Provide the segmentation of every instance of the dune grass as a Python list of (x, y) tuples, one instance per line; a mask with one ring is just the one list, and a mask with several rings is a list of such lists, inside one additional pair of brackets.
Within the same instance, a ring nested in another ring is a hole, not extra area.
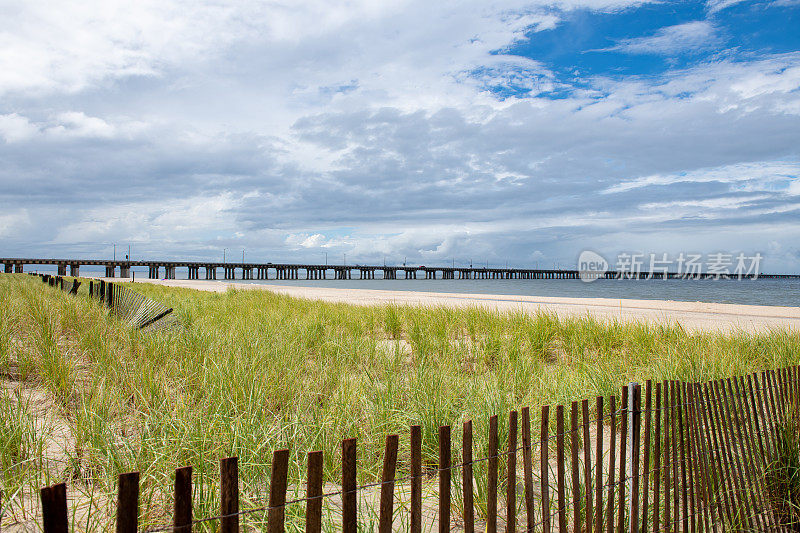
[[(108, 527), (117, 474), (140, 470), (142, 524), (169, 523), (173, 469), (179, 466), (193, 464), (195, 480), (195, 517), (218, 514), (218, 459), (238, 455), (243, 508), (266, 503), (272, 450), (285, 447), (291, 451), (290, 479), (297, 483), (304, 475), (306, 451), (324, 451), (326, 481), (336, 483), (340, 475), (340, 443), (343, 438), (358, 437), (359, 483), (379, 478), (385, 434), (401, 434), (399, 475), (408, 474), (408, 425), (423, 426), (423, 462), (430, 467), (436, 464), (438, 426), (475, 421), (475, 458), (486, 456), (488, 417), (500, 413), (501, 444), (505, 438), (507, 411), (528, 405), (537, 416), (539, 406), (615, 394), (624, 383), (652, 379), (705, 380), (796, 364), (800, 358), (800, 337), (782, 330), (763, 334), (690, 334), (677, 325), (602, 323), (589, 318), (562, 319), (546, 314), (499, 313), (487, 310), (381, 306), (365, 307), (307, 301), (261, 291), (233, 290), (220, 294), (136, 283), (135, 289), (174, 308), (183, 327), (172, 331), (148, 333), (128, 329), (85, 295), (85, 283), (77, 298), (52, 288), (27, 275), (0, 275), (0, 395), (0, 446), (3, 471), (3, 525), (35, 518), (38, 488), (58, 480), (69, 480), (71, 494), (79, 495), (84, 509), (74, 517), (81, 529), (96, 530)], [(482, 464), (476, 467), (478, 513), (485, 507)], [(289, 510), (290, 529), (303, 530), (300, 510)], [(459, 432), (454, 429), (454, 447), (460, 450)], [(361, 517), (367, 530), (373, 517)], [(249, 517), (254, 524), (265, 517)]]

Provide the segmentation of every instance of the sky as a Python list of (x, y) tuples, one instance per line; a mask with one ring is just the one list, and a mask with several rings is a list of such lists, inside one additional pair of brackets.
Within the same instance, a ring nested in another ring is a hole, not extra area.
[(763, 271), (800, 273), (800, 0), (675, 2), (613, 0), (495, 1), (194, 1), (0, 2), (0, 256), (105, 258), (131, 250), (132, 259), (221, 259), (245, 255), (247, 261), (341, 263), (438, 264), (573, 268), (582, 250), (594, 250), (613, 262), (619, 253), (761, 253)]

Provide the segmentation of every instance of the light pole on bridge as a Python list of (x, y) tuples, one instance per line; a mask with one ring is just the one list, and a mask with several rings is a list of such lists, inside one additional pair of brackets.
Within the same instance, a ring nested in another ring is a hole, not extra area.
[(225, 265), (226, 261), (226, 254), (227, 248), (223, 248), (223, 262)]

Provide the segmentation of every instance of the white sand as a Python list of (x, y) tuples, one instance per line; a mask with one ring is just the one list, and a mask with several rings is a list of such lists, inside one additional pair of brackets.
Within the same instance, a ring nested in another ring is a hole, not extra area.
[[(678, 323), (687, 330), (700, 331), (765, 331), (773, 329), (789, 329), (800, 333), (800, 307), (784, 307), (673, 301), (594, 298), (579, 298), (509, 295), (438, 293), (365, 289), (310, 287), (258, 284), (241, 284), (222, 281), (190, 280), (162, 280), (136, 279), (137, 283), (142, 282), (216, 292), (225, 292), (229, 287), (241, 290), (265, 290), (294, 297), (359, 305), (418, 305), (422, 306), (473, 307), (502, 311), (547, 312), (563, 317), (589, 316), (608, 321), (645, 321), (653, 323)], [(109, 281), (130, 281), (126, 279), (103, 278)]]

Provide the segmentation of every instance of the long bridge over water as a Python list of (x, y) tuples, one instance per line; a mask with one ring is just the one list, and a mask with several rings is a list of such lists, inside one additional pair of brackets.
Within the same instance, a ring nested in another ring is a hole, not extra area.
[[(22, 273), (27, 265), (55, 266), (59, 275), (80, 276), (80, 266), (104, 266), (106, 277), (116, 277), (118, 271), (121, 278), (131, 278), (132, 267), (148, 267), (148, 278), (156, 279), (164, 278), (175, 279), (177, 269), (187, 268), (187, 279), (216, 280), (218, 271), (222, 271), (222, 279), (266, 280), (306, 279), (310, 280), (331, 279), (545, 279), (586, 279), (587, 275), (595, 279), (679, 279), (688, 277), (686, 273), (670, 272), (620, 272), (612, 270), (605, 272), (588, 273), (577, 270), (439, 266), (340, 265), (273, 263), (242, 263), (198, 261), (139, 261), (106, 259), (0, 258), (5, 273)], [(778, 279), (800, 279), (800, 274), (759, 274), (742, 274), (741, 279), (765, 278)], [(706, 272), (691, 274), (691, 279), (709, 279), (719, 277), (737, 279), (741, 276), (715, 274)]]

